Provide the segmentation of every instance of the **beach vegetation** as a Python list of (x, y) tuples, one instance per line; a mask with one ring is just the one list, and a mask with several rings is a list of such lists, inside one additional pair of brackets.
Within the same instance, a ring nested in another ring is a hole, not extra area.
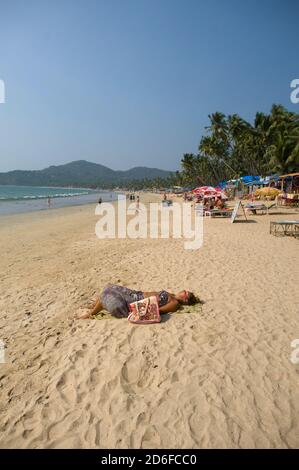
[(209, 115), (209, 124), (206, 128), (206, 133), (200, 140), (197, 154), (185, 153), (181, 161), (182, 169), (180, 176), (181, 184), (190, 185), (203, 185), (207, 184), (216, 185), (221, 181), (233, 179), (245, 175), (260, 175), (264, 176), (276, 173), (280, 174), (298, 171), (299, 167), (299, 114), (286, 110), (282, 105), (273, 105), (270, 114), (257, 112), (253, 124), (248, 122), (237, 114), (227, 116), (220, 112)]

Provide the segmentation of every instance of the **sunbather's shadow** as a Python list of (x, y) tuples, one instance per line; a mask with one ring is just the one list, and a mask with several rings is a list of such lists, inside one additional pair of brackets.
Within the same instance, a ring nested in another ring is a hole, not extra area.
[(161, 323), (162, 323), (166, 322), (171, 319), (171, 315), (167, 313), (163, 314), (161, 314)]
[[(200, 312), (202, 307), (205, 303), (205, 301), (201, 299), (199, 299), (197, 303), (191, 306), (181, 305), (178, 310), (177, 313), (181, 314), (196, 313)], [(163, 314), (161, 314), (161, 323), (166, 322), (171, 319), (172, 315), (167, 313)]]

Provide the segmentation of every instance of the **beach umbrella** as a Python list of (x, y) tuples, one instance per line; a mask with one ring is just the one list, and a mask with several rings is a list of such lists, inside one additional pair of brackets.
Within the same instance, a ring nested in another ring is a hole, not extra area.
[(196, 194), (199, 194), (204, 196), (209, 195), (215, 195), (217, 193), (216, 188), (215, 188), (211, 186), (203, 186), (196, 188), (192, 191)]
[(223, 199), (227, 199), (227, 196), (223, 190), (219, 187), (206, 186), (202, 186), (193, 190), (193, 194), (194, 193), (197, 195), (199, 195), (205, 198), (219, 197)]
[(219, 187), (217, 187), (215, 188), (216, 196), (220, 196), (224, 195), (223, 196), (225, 195), (224, 190)]
[(280, 190), (276, 188), (269, 187), (266, 187), (256, 190), (254, 194), (257, 196), (267, 196), (274, 197), (281, 193), (281, 190)]
[(222, 192), (217, 192), (216, 195), (216, 197), (219, 197), (223, 199), (228, 199), (228, 197), (224, 191), (220, 191)]
[(227, 199), (227, 195), (226, 195), (224, 190), (220, 187), (217, 187), (212, 189), (214, 190), (209, 193), (210, 194), (214, 197), (220, 197), (224, 199)]

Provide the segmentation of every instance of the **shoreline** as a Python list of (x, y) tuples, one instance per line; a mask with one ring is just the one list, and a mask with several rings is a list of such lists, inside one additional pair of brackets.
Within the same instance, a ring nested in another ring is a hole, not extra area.
[[(45, 208), (46, 209), (35, 210), (23, 212), (3, 214), (0, 213), (0, 226), (7, 218), (7, 221), (16, 219), (21, 217), (23, 221), (27, 218), (37, 219), (41, 216), (54, 215), (68, 215), (68, 212), (74, 212), (79, 209), (79, 211), (82, 211), (93, 206), (95, 209), (97, 205), (97, 201), (93, 202), (78, 204), (73, 204), (68, 206)], [(162, 200), (162, 196), (160, 194), (147, 192), (147, 193), (138, 192), (142, 197), (145, 193), (150, 196), (145, 198), (148, 199), (146, 203), (147, 204), (150, 202), (157, 202)], [(117, 203), (117, 199), (111, 199), (102, 202), (110, 202), (113, 204)], [(123, 191), (125, 192), (119, 193), (114, 193), (115, 196), (125, 195), (131, 191), (127, 192)], [(127, 203), (135, 203), (134, 202), (127, 200)], [(150, 201), (150, 199), (154, 199), (154, 201)], [(65, 211), (65, 214), (62, 213)]]
[(3, 216), (29, 213), (36, 212), (41, 212), (64, 208), (66, 207), (81, 206), (92, 204), (96, 204), (99, 197), (102, 197), (104, 203), (105, 202), (114, 201), (118, 194), (114, 192), (109, 192), (110, 197), (105, 198), (106, 193), (97, 192), (88, 194), (60, 197), (62, 196), (50, 197), (52, 207), (48, 208), (47, 197), (27, 199), (9, 200), (4, 200), (0, 201), (0, 221)]

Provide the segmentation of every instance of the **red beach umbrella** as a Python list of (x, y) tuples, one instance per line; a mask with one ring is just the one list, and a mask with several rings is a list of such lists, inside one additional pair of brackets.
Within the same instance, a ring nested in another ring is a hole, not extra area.
[(204, 196), (207, 195), (216, 195), (217, 192), (215, 188), (211, 186), (202, 186), (193, 190), (194, 193), (196, 194), (200, 194)]

